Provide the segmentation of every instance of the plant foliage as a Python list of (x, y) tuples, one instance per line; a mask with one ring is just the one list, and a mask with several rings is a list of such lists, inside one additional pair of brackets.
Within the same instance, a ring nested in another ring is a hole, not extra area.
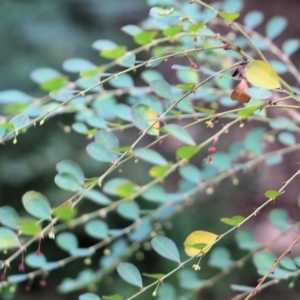
[[(262, 290), (281, 281), (288, 281), (291, 288), (300, 272), (300, 256), (290, 255), (300, 236), (295, 235), (280, 253), (271, 249), (280, 237), (288, 231), (293, 232), (299, 225), (287, 212), (288, 207), (278, 208), (269, 206), (281, 201), (293, 181), (300, 178), (298, 154), (289, 176), (281, 186), (271, 181), (275, 168), (285, 163), (285, 156), (291, 157), (300, 151), (299, 134), (299, 88), (288, 83), (281, 77), (288, 72), (299, 84), (300, 76), (289, 56), (300, 48), (299, 39), (287, 39), (280, 48), (273, 40), (283, 32), (288, 24), (285, 18), (276, 16), (266, 22), (264, 37), (254, 30), (265, 19), (260, 11), (248, 12), (243, 19), (240, 14), (244, 2), (227, 0), (211, 6), (203, 1), (149, 0), (150, 11), (148, 17), (139, 24), (130, 24), (120, 28), (137, 46), (132, 49), (109, 39), (99, 39), (91, 45), (107, 63), (99, 64), (79, 57), (66, 59), (62, 64), (62, 70), (39, 68), (32, 71), (30, 77), (45, 95), (38, 99), (19, 90), (5, 90), (0, 92), (1, 117), (0, 140), (2, 144), (13, 143), (16, 148), (21, 135), (29, 141), (34, 126), (37, 131), (52, 118), (69, 115), (73, 118), (72, 125), (64, 127), (66, 140), (71, 131), (84, 146), (80, 150), (85, 160), (91, 160), (96, 174), (84, 169), (83, 159), (57, 161), (53, 184), (67, 196), (58, 202), (38, 189), (27, 191), (20, 200), (24, 208), (18, 211), (14, 204), (0, 207), (0, 250), (4, 251), (0, 262), (1, 274), (0, 289), (3, 299), (14, 299), (17, 288), (25, 281), (28, 290), (35, 278), (51, 279), (51, 272), (64, 266), (68, 275), (57, 287), (58, 292), (64, 294), (79, 291), (81, 300), (107, 299), (116, 300), (152, 297), (149, 291), (159, 299), (194, 299), (205, 288), (211, 288), (225, 280), (228, 290), (225, 295), (235, 295), (234, 299), (249, 299)], [(270, 170), (270, 184), (256, 195), (260, 200), (255, 209), (239, 205), (208, 208), (199, 222), (196, 212), (189, 214), (191, 205), (197, 212), (200, 199), (207, 202), (220, 197), (229, 202), (228, 196), (238, 198), (237, 187), (252, 192), (258, 183), (251, 176), (257, 167)], [(257, 240), (249, 225), (260, 212), (264, 212), (268, 223), (278, 233), (274, 239)], [(233, 275), (236, 268), (249, 267), (250, 261), (255, 268), (258, 283), (254, 284)], [(128, 289), (120, 288), (115, 284), (112, 290), (101, 291), (110, 273), (116, 282), (122, 277)], [(148, 251), (152, 251), (150, 265), (155, 260), (165, 262), (165, 268), (155, 263), (156, 273), (140, 264), (140, 259), (148, 260)], [(54, 260), (43, 251), (43, 244), (49, 237), (52, 251), (58, 251), (60, 257)], [(76, 274), (68, 267), (76, 260), (84, 261), (81, 271)], [(232, 235), (239, 250), (233, 257), (227, 241)], [(297, 195), (293, 194), (291, 201), (297, 205)], [(171, 230), (173, 221), (177, 225)]]

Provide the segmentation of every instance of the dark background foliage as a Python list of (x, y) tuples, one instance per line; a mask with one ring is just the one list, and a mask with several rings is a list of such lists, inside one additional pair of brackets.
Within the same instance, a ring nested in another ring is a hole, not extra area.
[[(41, 96), (39, 89), (27, 76), (35, 68), (45, 66), (61, 70), (61, 65), (64, 60), (71, 57), (83, 57), (99, 65), (104, 62), (91, 47), (91, 43), (98, 39), (110, 39), (128, 45), (129, 49), (135, 47), (131, 39), (119, 30), (125, 24), (135, 24), (144, 19), (149, 11), (146, 1), (136, 0), (64, 0), (0, 0), (0, 90), (9, 89), (20, 89), (32, 95)], [(0, 205), (13, 205), (18, 211), (22, 211), (21, 197), (28, 190), (35, 189), (46, 195), (54, 205), (68, 198), (69, 193), (58, 190), (53, 181), (55, 174), (55, 164), (64, 159), (70, 159), (79, 163), (85, 171), (87, 176), (99, 175), (99, 168), (85, 153), (85, 139), (72, 132), (66, 135), (65, 131), (73, 119), (72, 115), (56, 117), (47, 121), (43, 126), (29, 129), (27, 134), (19, 136), (17, 146), (10, 142), (0, 147)], [(289, 172), (290, 161), (286, 161), (284, 167), (277, 168), (274, 176), (261, 169), (257, 174), (243, 175), (255, 183), (255, 190), (244, 184), (234, 188), (226, 188), (226, 183), (212, 196), (201, 196), (197, 206), (185, 208), (187, 218), (172, 218), (173, 230), (167, 233), (179, 246), (183, 241), (176, 238), (176, 232), (181, 232), (180, 236), (185, 236), (199, 227), (216, 232), (222, 232), (221, 225), (211, 223), (210, 215), (214, 214), (215, 219), (221, 218), (226, 211), (239, 212), (244, 208), (248, 209), (257, 205), (255, 197), (259, 197), (263, 188), (279, 186)], [(285, 39), (300, 36), (299, 18), (300, 2), (296, 0), (285, 1), (281, 0), (267, 1), (253, 0), (245, 2), (243, 14), (254, 9), (263, 11), (266, 20), (275, 15), (285, 16), (289, 21), (288, 30), (275, 41), (280, 45)], [(76, 299), (76, 295), (58, 295), (54, 290), (64, 277), (76, 274), (83, 266), (82, 261), (78, 261), (69, 268), (57, 270), (52, 273), (44, 290), (40, 288), (37, 281), (31, 293), (24, 293), (21, 286), (18, 299)], [(152, 253), (146, 252), (146, 260), (135, 264), (144, 264), (143, 269), (150, 273), (160, 272), (162, 262)], [(226, 279), (217, 285), (215, 289), (204, 292), (198, 299), (225, 299), (222, 290), (230, 284)], [(102, 286), (102, 294), (116, 294), (115, 286), (121, 289), (120, 279), (107, 277)], [(59, 259), (61, 253), (50, 245), (46, 238), (42, 245), (42, 250), (50, 260)], [(256, 278), (255, 271), (250, 265), (246, 273), (235, 274), (236, 280), (240, 276), (249, 284), (255, 284)], [(287, 299), (280, 290), (282, 286), (275, 286), (269, 293), (257, 299), (277, 299)], [(230, 237), (220, 244), (226, 245), (237, 259), (240, 254)], [(300, 61), (299, 50), (292, 58), (297, 66)], [(233, 194), (240, 194), (239, 204), (231, 201)], [(83, 247), (92, 244), (88, 239), (79, 241)], [(125, 225), (117, 217), (114, 226), (119, 227)], [(131, 172), (132, 166), (124, 167), (123, 172)], [(169, 184), (171, 190), (176, 182), (176, 177)], [(295, 184), (289, 193), (297, 193)], [(290, 299), (297, 299), (297, 289)], [(263, 227), (256, 226), (259, 235)], [(263, 33), (264, 26), (262, 25), (257, 29)], [(85, 209), (90, 211), (92, 207), (83, 207), (81, 213)], [(142, 295), (143, 299), (148, 299), (149, 295)], [(299, 212), (294, 212), (292, 216), (297, 217)], [(295, 204), (291, 208), (284, 206), (292, 212)], [(169, 150), (161, 149), (166, 155)], [(132, 289), (126, 285), (124, 289)], [(141, 176), (137, 173), (131, 176)], [(286, 80), (293, 79), (287, 76)]]

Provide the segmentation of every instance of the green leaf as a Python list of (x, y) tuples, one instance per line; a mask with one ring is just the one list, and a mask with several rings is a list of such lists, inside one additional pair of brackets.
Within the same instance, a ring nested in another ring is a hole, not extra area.
[(230, 226), (238, 226), (245, 218), (242, 216), (236, 215), (238, 216), (236, 216), (229, 218), (221, 218), (221, 222), (222, 222)]
[(41, 219), (50, 220), (52, 219), (51, 214), (51, 210), (50, 205), (46, 197), (41, 194), (41, 193), (34, 191), (29, 191), (23, 195), (22, 200), (23, 205), (27, 212), (33, 216)]
[(126, 262), (125, 262), (118, 265), (117, 270), (118, 273), (123, 280), (130, 284), (138, 287), (141, 288), (143, 287), (142, 279), (141, 275), (139, 271), (133, 264)]
[(246, 117), (252, 114), (260, 108), (261, 108), (261, 105), (257, 105), (259, 106), (251, 106), (243, 108), (237, 112), (238, 116), (245, 118)]
[(193, 157), (198, 151), (198, 147), (196, 146), (180, 146), (176, 151), (176, 156), (181, 159), (189, 159)]
[(63, 205), (53, 209), (52, 212), (55, 217), (58, 217), (59, 220), (66, 221), (73, 219), (76, 216), (77, 212), (76, 207), (75, 209), (71, 203), (65, 203)]
[(163, 79), (158, 79), (150, 82), (150, 86), (155, 93), (159, 96), (163, 98), (172, 100), (173, 99), (173, 95), (169, 83), (167, 82)]
[(115, 77), (110, 80), (109, 79), (109, 84), (114, 87), (117, 88), (121, 89), (125, 89), (129, 88), (134, 87), (134, 82), (131, 76), (127, 74), (122, 74), (120, 75)]
[(140, 209), (137, 203), (135, 202), (122, 202), (124, 203), (120, 203), (117, 207), (117, 213), (121, 216), (127, 219), (131, 220), (135, 220), (139, 219), (140, 215)]
[(47, 91), (51, 91), (58, 90), (65, 86), (68, 82), (68, 77), (66, 76), (60, 76), (53, 79), (46, 81), (42, 82), (40, 86), (42, 90)]
[(205, 114), (209, 115), (213, 115), (215, 114), (215, 110), (209, 109), (202, 107), (195, 107), (194, 105), (194, 109)]
[(103, 187), (103, 192), (108, 193), (106, 194), (117, 196), (116, 189), (117, 191), (118, 186), (129, 183), (131, 183), (128, 179), (122, 178), (115, 178), (111, 179), (106, 182), (105, 183)]
[(23, 127), (30, 122), (30, 120), (28, 116), (21, 114), (19, 114), (15, 116), (8, 122), (11, 124), (12, 124), (15, 130), (18, 130)]
[(130, 25), (126, 25), (121, 28), (122, 31), (129, 35), (134, 36), (141, 32), (142, 32), (142, 30), (139, 26), (135, 25), (134, 25), (128, 24)]
[(222, 18), (226, 20), (231, 22), (232, 21), (236, 20), (240, 15), (241, 14), (237, 13), (232, 12), (234, 13), (223, 12), (219, 12), (218, 15)]
[(3, 206), (1, 207), (0, 208), (0, 223), (7, 227), (17, 230), (19, 229), (19, 223), (18, 225), (19, 219), (18, 213), (15, 210), (15, 209), (9, 206)]
[(113, 49), (117, 47), (118, 45), (115, 43), (109, 40), (108, 40), (100, 39), (102, 40), (97, 40), (93, 42), (92, 47), (97, 50), (102, 50)]
[(128, 51), (121, 57), (117, 60), (118, 65), (125, 67), (133, 67), (135, 65), (136, 61), (136, 55), (132, 52)]
[(231, 284), (230, 287), (233, 291), (244, 292), (253, 292), (254, 288), (255, 287), (241, 285), (233, 284)]
[(205, 22), (201, 22), (197, 24), (193, 24), (191, 25), (186, 29), (190, 32), (194, 32), (194, 33), (196, 32), (205, 26)]
[(95, 141), (99, 143), (108, 149), (111, 150), (115, 148), (118, 148), (120, 145), (119, 141), (116, 135), (111, 132), (110, 132), (103, 130), (99, 130), (95, 136)]
[(150, 135), (154, 135), (155, 136), (159, 135), (159, 122), (155, 122), (158, 118), (158, 116), (156, 112), (149, 106), (144, 104), (137, 104), (132, 107), (132, 112), (131, 110), (132, 115), (132, 119), (135, 126), (139, 129), (143, 131), (147, 130), (151, 125), (152, 127), (146, 132)]
[(177, 87), (182, 90), (187, 91), (192, 91), (195, 87), (195, 83), (188, 83), (184, 84), (178, 84)]
[(278, 74), (283, 74), (289, 71), (288, 66), (285, 64), (277, 60), (270, 60), (269, 62), (272, 67), (277, 73)]
[(154, 250), (161, 256), (170, 260), (180, 263), (180, 257), (179, 252), (175, 243), (170, 239), (166, 237), (162, 236), (157, 236), (151, 240), (151, 244)]
[(55, 239), (56, 243), (61, 249), (66, 251), (69, 252), (73, 250), (78, 248), (78, 241), (76, 235), (70, 232), (61, 232), (63, 233), (59, 233)]
[(282, 162), (283, 160), (283, 159), (282, 155), (275, 155), (277, 154), (270, 156), (265, 160), (265, 163), (269, 166), (276, 165)]
[(257, 87), (269, 90), (272, 89), (280, 88), (281, 86), (278, 75), (276, 73), (272, 67), (266, 62), (261, 60), (256, 60), (249, 62), (245, 67), (245, 76), (248, 82)]
[(188, 181), (193, 183), (198, 184), (201, 182), (202, 178), (201, 172), (196, 166), (192, 165), (186, 165), (179, 168), (179, 173), (182, 177)]
[(95, 219), (97, 220), (92, 220), (87, 223), (84, 228), (86, 232), (88, 235), (100, 240), (105, 239), (108, 235), (108, 227), (106, 223), (104, 221)]
[(101, 51), (100, 54), (103, 58), (112, 59), (116, 59), (122, 56), (127, 51), (127, 47), (125, 46), (118, 46), (118, 47), (111, 49), (106, 49)]
[(126, 198), (130, 198), (134, 193), (137, 189), (138, 188), (137, 185), (131, 182), (127, 182), (127, 183), (119, 185), (116, 189), (116, 193), (119, 197)]
[(291, 225), (289, 221), (289, 217), (286, 210), (282, 209), (273, 209), (270, 213), (268, 217), (270, 222), (276, 229), (283, 230), (287, 229)]
[(178, 272), (178, 278), (180, 287), (189, 290), (200, 288), (203, 282), (203, 281), (199, 279), (194, 271), (190, 269), (183, 269)]
[(149, 43), (156, 37), (157, 33), (156, 31), (144, 31), (139, 33), (134, 36), (134, 41), (139, 45), (144, 45)]
[(82, 134), (87, 134), (88, 130), (89, 130), (87, 126), (86, 125), (86, 124), (80, 122), (76, 122), (72, 124), (72, 129), (76, 132)]
[(61, 76), (61, 73), (54, 69), (50, 68), (37, 68), (30, 73), (30, 77), (35, 83), (40, 84), (47, 81), (52, 80)]
[(264, 100), (268, 99), (272, 97), (272, 92), (269, 90), (264, 89), (260, 88), (247, 88), (246, 90), (245, 88), (245, 93), (249, 96), (254, 99)]
[(292, 271), (296, 271), (297, 269), (297, 267), (293, 259), (287, 256), (285, 256), (280, 262), (280, 266), (288, 270)]
[(42, 254), (38, 256), (36, 253), (31, 253), (27, 255), (26, 254), (25, 261), (26, 265), (27, 265), (33, 268), (43, 268), (44, 266), (47, 262), (46, 257)]
[(3, 104), (12, 104), (27, 103), (32, 101), (34, 99), (31, 96), (21, 91), (17, 90), (6, 90), (0, 92), (0, 103)]
[(295, 38), (296, 39), (291, 39), (285, 40), (282, 46), (282, 49), (284, 53), (288, 56), (290, 56), (299, 49), (300, 45), (300, 43), (299, 39)]
[(278, 139), (283, 145), (287, 146), (291, 146), (296, 144), (296, 139), (294, 135), (292, 133), (288, 132), (280, 132), (278, 135)]
[(85, 177), (84, 174), (84, 173), (80, 166), (76, 163), (70, 160), (63, 160), (56, 165), (56, 169), (58, 172), (59, 173), (67, 173), (71, 174), (76, 177), (79, 181), (83, 181)]
[(149, 171), (149, 175), (154, 178), (166, 177), (164, 176), (168, 173), (172, 166), (173, 165), (169, 164), (165, 166), (156, 166), (152, 167)]
[(154, 274), (142, 273), (143, 276), (154, 279), (160, 279), (164, 277), (166, 275), (164, 274)]
[(270, 270), (273, 266), (275, 262), (275, 255), (267, 251), (261, 251), (256, 253), (253, 256), (253, 262), (257, 269), (258, 268), (264, 268), (268, 270)]
[(262, 22), (264, 18), (263, 13), (260, 11), (250, 11), (252, 12), (248, 12), (244, 18), (244, 22), (245, 26), (252, 29), (260, 25)]
[(284, 30), (287, 26), (288, 22), (287, 21), (284, 17), (278, 16), (274, 16), (276, 17), (271, 18), (266, 25), (266, 35), (269, 39), (273, 39), (279, 36)]
[(194, 140), (192, 138), (186, 130), (180, 126), (175, 124), (170, 124), (165, 126), (162, 128), (174, 137), (185, 143), (189, 145), (194, 146), (195, 144)]
[(221, 247), (217, 247), (219, 248), (214, 248), (211, 252), (211, 253), (208, 264), (209, 264), (209, 266), (221, 269), (227, 268), (233, 265), (234, 261), (233, 262), (230, 258), (230, 253), (227, 248)]
[(83, 192), (84, 197), (98, 204), (105, 205), (109, 205), (111, 202), (111, 200), (103, 194), (100, 192), (96, 190), (88, 190)]
[(254, 153), (254, 154), (259, 155), (262, 153), (263, 149), (263, 145), (262, 138), (265, 133), (266, 130), (263, 128), (256, 128), (248, 132), (244, 141), (245, 146), (246, 150), (247, 150)]
[(155, 151), (151, 149), (141, 148), (139, 148), (134, 150), (134, 155), (139, 158), (150, 163), (157, 165), (163, 166), (168, 164), (168, 162), (162, 155)]
[(95, 294), (93, 293), (84, 293), (86, 294), (82, 294), (79, 296), (79, 300), (101, 300), (101, 298)]
[[(26, 274), (18, 274), (14, 275), (11, 275), (7, 277), (7, 281), (11, 283), (17, 283), (25, 281), (28, 279), (28, 275)], [(5, 298), (3, 294), (3, 290), (0, 292), (2, 292), (1, 294), (4, 300), (5, 299), (14, 299), (12, 298)]]
[(97, 66), (89, 61), (85, 59), (81, 58), (70, 58), (66, 60), (65, 60), (62, 67), (63, 67), (63, 69), (69, 72), (79, 73), (79, 72), (88, 70), (93, 69), (95, 69)]
[(86, 148), (88, 154), (94, 159), (98, 161), (109, 163), (113, 162), (116, 158), (110, 151), (99, 142), (91, 142)]
[(151, 81), (157, 80), (161, 80), (163, 79), (163, 75), (157, 71), (155, 70), (146, 70), (141, 73), (141, 78), (146, 82), (147, 82), (149, 85)]
[(279, 196), (284, 193), (280, 192), (279, 192), (275, 190), (269, 190), (267, 191), (266, 191), (264, 195), (266, 196), (264, 197), (271, 198), (274, 200)]
[(162, 203), (167, 201), (167, 195), (163, 187), (157, 184), (148, 188), (142, 195), (143, 198), (149, 201), (158, 203)]
[(25, 218), (27, 219), (20, 219), (18, 223), (19, 223), (21, 233), (25, 235), (33, 236), (38, 235), (42, 232), (42, 228), (40, 223), (36, 222), (38, 221), (34, 219)]
[(104, 296), (101, 298), (104, 300), (124, 300), (124, 297), (118, 294), (114, 294), (116, 295)]
[(15, 248), (20, 246), (20, 242), (16, 233), (10, 229), (9, 228), (1, 227), (0, 228), (0, 250), (6, 250), (11, 248)]
[(256, 242), (254, 238), (254, 236), (252, 232), (248, 230), (244, 230), (240, 229), (236, 232), (235, 239), (240, 249), (251, 251), (258, 248), (259, 247), (259, 243)]
[(81, 184), (77, 178), (73, 175), (69, 173), (60, 173), (55, 176), (54, 180), (57, 186), (61, 188), (62, 189), (74, 192), (82, 190), (82, 188)]
[(183, 25), (179, 25), (175, 26), (172, 26), (167, 28), (163, 30), (163, 35), (167, 37), (172, 37), (179, 33), (183, 28)]

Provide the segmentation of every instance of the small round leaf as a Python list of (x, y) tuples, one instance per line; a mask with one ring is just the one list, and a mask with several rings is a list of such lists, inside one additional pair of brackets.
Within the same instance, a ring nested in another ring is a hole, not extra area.
[(50, 205), (46, 197), (44, 196), (40, 193), (35, 191), (29, 191), (23, 195), (22, 200), (23, 205), (27, 212), (33, 216), (42, 219), (50, 220), (52, 219), (51, 214), (51, 210)]

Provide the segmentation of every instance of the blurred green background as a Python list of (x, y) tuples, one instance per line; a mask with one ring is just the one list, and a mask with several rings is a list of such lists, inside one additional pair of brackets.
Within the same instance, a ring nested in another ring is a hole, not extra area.
[[(28, 77), (32, 70), (39, 67), (50, 67), (60, 70), (64, 60), (74, 57), (86, 58), (99, 66), (103, 61), (91, 47), (92, 42), (98, 39), (109, 39), (127, 45), (130, 50), (135, 47), (131, 38), (120, 31), (121, 27), (128, 24), (136, 24), (146, 18), (149, 9), (145, 0), (0, 0), (0, 90), (17, 89), (38, 96), (42, 95), (37, 86)], [(87, 176), (98, 176), (102, 169), (85, 153), (86, 140), (77, 134), (64, 132), (65, 126), (72, 124), (72, 115), (56, 117), (47, 121), (44, 126), (29, 129), (27, 134), (19, 136), (17, 146), (9, 142), (0, 148), (0, 205), (11, 205), (22, 212), (21, 196), (28, 190), (38, 190), (47, 196), (55, 207), (72, 194), (59, 190), (55, 185), (53, 179), (56, 173), (55, 166), (60, 160), (69, 159), (76, 161), (85, 171)], [(213, 196), (206, 197), (205, 203), (198, 207), (188, 207), (185, 212), (189, 218), (176, 217), (172, 219), (172, 229), (166, 232), (180, 246), (183, 238), (195, 229), (200, 228), (218, 233), (223, 232), (223, 225), (215, 222), (229, 212), (240, 212), (240, 207), (228, 205), (234, 195), (241, 191), (241, 197), (247, 199), (246, 194), (254, 195), (255, 191), (243, 183), (237, 188), (225, 188), (229, 181), (223, 184)], [(76, 275), (85, 264), (79, 260), (65, 268), (52, 272), (45, 288), (40, 288), (38, 282), (34, 283), (32, 291), (28, 293), (23, 291), (24, 285), (20, 286), (17, 299), (77, 299), (77, 294), (60, 295), (54, 290), (64, 277)], [(288, 8), (285, 1), (262, 1), (246, 1), (246, 8), (243, 13), (253, 9), (263, 10), (267, 17), (278, 14), (288, 17), (290, 21), (289, 38), (299, 35), (299, 28), (296, 15), (299, 11), (300, 5), (299, 1), (290, 1)], [(221, 282), (212, 290), (205, 291), (196, 299), (227, 299), (230, 294), (228, 287), (231, 282), (243, 277), (243, 284), (255, 285), (257, 277), (254, 268), (250, 266), (246, 273), (239, 273)], [(131, 294), (137, 291), (117, 278), (115, 282), (108, 278), (101, 286), (100, 294), (109, 294), (118, 293)], [(161, 260), (155, 255), (146, 252), (145, 264), (141, 267), (149, 273), (165, 272), (166, 268), (174, 268), (174, 264)], [(46, 238), (42, 245), (42, 250), (50, 260), (56, 260), (64, 256)], [(289, 299), (281, 294), (280, 286), (272, 288), (269, 296), (257, 297), (257, 299)], [(232, 237), (221, 243), (231, 250), (234, 258), (238, 258), (243, 254), (235, 246)], [(91, 241), (81, 239), (82, 247), (92, 245)], [(81, 213), (91, 210), (92, 207), (81, 207)], [(113, 226), (120, 227), (125, 224), (117, 220)], [(153, 299), (149, 293), (138, 299)], [(133, 169), (129, 166), (122, 171), (130, 173)], [(132, 176), (144, 176), (138, 172)], [(144, 262), (133, 261), (140, 266)], [(210, 271), (206, 276), (212, 275), (215, 271)], [(248, 209), (253, 204), (244, 204)], [(172, 277), (169, 282), (177, 283)], [(291, 299), (296, 299), (291, 291)], [(256, 175), (249, 179), (257, 180)], [(297, 61), (299, 56), (292, 58)], [(101, 252), (95, 260), (99, 259)], [(34, 246), (30, 249), (34, 251)]]

